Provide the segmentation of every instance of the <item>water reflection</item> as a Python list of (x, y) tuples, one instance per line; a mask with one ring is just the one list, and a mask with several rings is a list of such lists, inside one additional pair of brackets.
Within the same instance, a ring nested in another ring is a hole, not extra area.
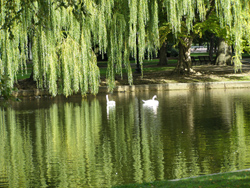
[(113, 114), (115, 113), (115, 108), (117, 107), (113, 106), (109, 106), (108, 104), (106, 108), (107, 112), (107, 117), (109, 120), (110, 113)]
[(45, 100), (26, 101), (19, 103), (13, 103), (12, 107), (0, 108), (0, 187), (7, 187), (98, 187), (109, 187), (113, 185), (137, 182), (147, 182), (157, 180), (179, 178), (204, 174), (250, 168), (250, 96), (249, 91), (243, 92), (232, 90), (216, 91), (179, 92), (156, 92), (160, 105), (154, 110), (143, 105), (142, 99), (149, 98), (153, 93), (119, 93), (113, 96), (116, 102), (116, 107), (107, 108), (105, 95), (83, 99), (76, 98), (64, 100), (60, 98)]
[(157, 114), (157, 109), (159, 105), (159, 101), (154, 99), (158, 97), (155, 95), (154, 95), (152, 99), (146, 100), (142, 100), (143, 104), (143, 108), (147, 110), (152, 110), (155, 115)]
[(150, 111), (154, 114), (155, 114), (156, 116), (157, 112), (158, 105), (151, 105), (143, 104), (143, 108), (146, 110)]

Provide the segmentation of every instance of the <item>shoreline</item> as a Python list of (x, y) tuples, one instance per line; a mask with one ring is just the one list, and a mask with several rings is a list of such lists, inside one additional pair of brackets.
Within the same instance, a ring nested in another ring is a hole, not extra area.
[[(173, 83), (155, 84), (151, 84), (131, 85), (132, 86), (126, 85), (119, 85), (114, 88), (113, 93), (126, 92), (130, 92), (151, 91), (163, 91), (184, 90), (199, 90), (220, 89), (235, 89), (250, 88), (250, 81), (230, 81), (226, 82), (204, 82), (182, 83)], [(28, 97), (47, 96), (51, 96), (48, 90), (38, 89), (33, 89), (29, 90), (22, 90), (14, 91), (11, 96), (18, 97)], [(101, 93), (110, 93), (108, 87), (106, 86), (101, 86), (100, 85), (98, 94)], [(78, 94), (72, 94), (75, 95), (80, 95)]]

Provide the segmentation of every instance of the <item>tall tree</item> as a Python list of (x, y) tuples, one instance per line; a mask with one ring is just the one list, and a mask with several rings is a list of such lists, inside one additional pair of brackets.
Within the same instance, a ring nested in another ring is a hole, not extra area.
[[(9, 86), (13, 86), (18, 70), (26, 68), (26, 61), (29, 57), (27, 45), (32, 40), (33, 76), (40, 88), (48, 88), (53, 96), (62, 93), (67, 96), (77, 92), (84, 94), (89, 91), (94, 94), (98, 92), (99, 78), (99, 70), (97, 66), (96, 56), (92, 49), (96, 45), (100, 54), (108, 53), (108, 67), (107, 76), (109, 87), (112, 91), (115, 86), (114, 74), (122, 74), (122, 65), (124, 65), (128, 73), (129, 83), (132, 84), (132, 73), (129, 61), (129, 56), (137, 57), (138, 48), (138, 61), (143, 69), (143, 60), (146, 50), (149, 54), (159, 47), (158, 13), (165, 10), (167, 14), (166, 20), (170, 30), (180, 42), (181, 53), (178, 67), (185, 71), (189, 71), (191, 67), (190, 54), (190, 49), (195, 32), (194, 28), (195, 24), (205, 22), (214, 12), (219, 20), (220, 28), (227, 28), (229, 41), (233, 39), (235, 52), (234, 61), (236, 71), (241, 67), (240, 59), (244, 44), (242, 38), (249, 35), (250, 31), (246, 29), (249, 25), (249, 0), (184, 0), (180, 1), (172, 0), (58, 0), (14, 0), (10, 1), (0, 0), (0, 34), (1, 38), (0, 45), (0, 74), (10, 76)], [(249, 45), (249, 36), (244, 42)], [(27, 36), (32, 37), (29, 41)]]
[(213, 59), (213, 55), (215, 47), (214, 43), (215, 45), (215, 35), (213, 34), (210, 35), (209, 46), (209, 56), (212, 61)]
[(181, 1), (169, 0), (162, 0), (166, 8), (167, 19), (171, 26), (172, 31), (176, 36), (177, 39), (179, 39), (179, 47), (181, 50), (179, 57), (179, 61), (177, 67), (177, 72), (185, 71), (189, 72), (191, 67), (190, 55), (190, 51), (191, 43), (193, 39), (199, 32), (199, 27), (209, 27), (207, 20), (212, 16), (216, 16), (219, 24), (217, 30), (225, 30), (227, 31), (225, 39), (229, 40), (234, 41), (235, 54), (234, 59), (234, 63), (236, 71), (241, 68), (241, 62), (240, 62), (242, 50), (242, 40), (243, 36), (248, 35), (250, 31), (246, 29), (249, 24), (249, 1), (245, 0), (220, 0), (222, 1), (215, 0), (211, 0), (207, 1), (203, 0), (185, 0)]
[(231, 65), (232, 63), (232, 50), (231, 45), (227, 45), (229, 44), (222, 38), (220, 38), (218, 44), (218, 48), (217, 55), (215, 63), (217, 65)]
[(160, 50), (159, 57), (159, 61), (158, 65), (167, 65), (168, 64), (167, 51), (167, 42), (165, 42), (161, 45)]
[(52, 95), (56, 95), (60, 92), (67, 96), (80, 91), (83, 95), (87, 92), (97, 93), (99, 84), (99, 71), (97, 64), (96, 57), (92, 49), (93, 45), (98, 47), (98, 52), (102, 54), (108, 53), (108, 66), (107, 77), (110, 90), (115, 87), (114, 74), (122, 74), (122, 64), (124, 64), (128, 73), (129, 83), (132, 84), (132, 73), (129, 61), (129, 56), (137, 57), (137, 47), (138, 49), (138, 57), (141, 67), (146, 50), (150, 53), (159, 46), (158, 31), (158, 5), (157, 0), (97, 0), (78, 0), (74, 1), (68, 0), (17, 0), (7, 1), (1, 0), (0, 32), (1, 38), (0, 48), (1, 52), (1, 57), (0, 66), (1, 74), (9, 75), (10, 79), (9, 86), (13, 85), (18, 70), (25, 68), (28, 55), (28, 36), (32, 36), (32, 51), (34, 78), (37, 82), (39, 88), (48, 88)]

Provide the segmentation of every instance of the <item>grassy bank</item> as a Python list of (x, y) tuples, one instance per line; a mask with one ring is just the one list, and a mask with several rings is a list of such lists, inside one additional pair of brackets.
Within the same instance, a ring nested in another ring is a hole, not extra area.
[[(172, 83), (182, 83), (205, 82), (217, 82), (240, 81), (250, 81), (250, 64), (246, 63), (242, 69), (242, 72), (238, 72), (235, 74), (232, 66), (225, 66), (203, 65), (197, 65), (193, 66), (193, 70), (192, 74), (187, 75), (183, 74), (180, 75), (176, 74), (172, 74), (174, 69), (176, 68), (177, 59), (173, 59), (169, 58), (168, 65), (162, 66), (158, 66), (159, 59), (144, 60), (143, 67), (143, 75), (136, 73), (136, 65), (135, 61), (131, 60), (130, 62), (132, 70), (133, 76), (133, 85), (157, 84)], [(100, 86), (107, 86), (106, 74), (107, 72), (107, 61), (98, 61), (97, 64), (99, 68), (100, 72)], [(127, 71), (123, 68), (122, 70), (123, 74), (123, 78), (119, 75), (115, 74), (116, 85), (128, 85)], [(22, 74), (20, 71), (17, 75), (17, 80), (22, 80), (26, 78), (29, 78), (32, 71), (32, 64), (27, 64), (27, 73)], [(23, 82), (19, 84), (18, 89), (25, 89), (25, 86), (31, 84)], [(203, 55), (207, 55), (207, 53), (191, 54), (192, 56)]]
[[(176, 58), (172, 59), (170, 58), (168, 61), (168, 65), (166, 66), (157, 66), (159, 62), (159, 61), (158, 57), (157, 59), (153, 59), (147, 60), (146, 58), (143, 62), (143, 72), (146, 73), (153, 73), (155, 72), (156, 74), (161, 71), (165, 71), (174, 70), (176, 66), (177, 60)], [(27, 64), (27, 72), (25, 71), (19, 71), (17, 75), (17, 80), (19, 80), (29, 78), (32, 71), (32, 64), (28, 63), (30, 64)], [(97, 64), (100, 70), (100, 75), (104, 77), (106, 77), (107, 67), (107, 61), (98, 61)], [(134, 60), (130, 60), (130, 63), (132, 70), (133, 73), (136, 72), (136, 63)], [(195, 56), (193, 57), (208, 55), (208, 53), (192, 53), (191, 56)], [(250, 57), (248, 54), (243, 54), (243, 57)], [(123, 74), (126, 75), (126, 71), (127, 72), (124, 67), (123, 70)]]
[(149, 183), (137, 184), (132, 184), (113, 187), (116, 188), (168, 188), (219, 188), (249, 188), (250, 186), (250, 169), (247, 170), (233, 172), (217, 174), (203, 176), (191, 178), (177, 180), (171, 181), (157, 181)]

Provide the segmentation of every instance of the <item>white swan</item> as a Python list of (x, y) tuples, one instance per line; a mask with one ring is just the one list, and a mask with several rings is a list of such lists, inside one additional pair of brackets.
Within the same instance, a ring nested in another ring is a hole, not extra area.
[(108, 106), (115, 106), (116, 105), (115, 101), (109, 101), (108, 96), (109, 95), (106, 95), (107, 105)]
[(152, 99), (148, 100), (142, 100), (144, 103), (144, 105), (153, 106), (158, 106), (159, 105), (159, 101), (154, 99), (158, 97), (155, 95), (154, 95)]

